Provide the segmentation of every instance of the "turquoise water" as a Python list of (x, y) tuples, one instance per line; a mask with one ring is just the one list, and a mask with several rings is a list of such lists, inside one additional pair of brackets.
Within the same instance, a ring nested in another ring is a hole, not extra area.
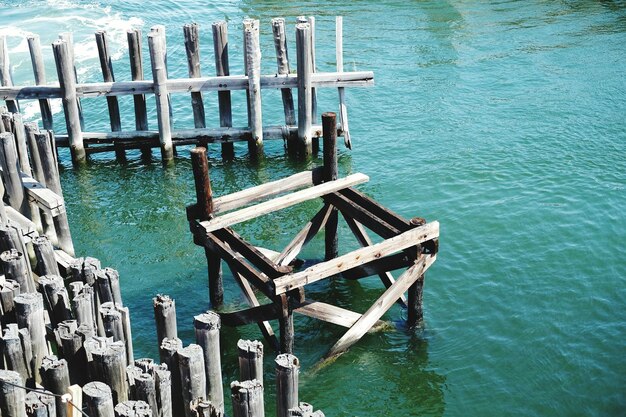
[[(232, 74), (242, 71), (240, 21), (247, 16), (260, 18), (264, 73), (272, 73), (275, 66), (269, 21), (273, 17), (317, 16), (318, 68), (331, 71), (334, 66), (334, 15), (344, 15), (345, 69), (375, 71), (376, 87), (347, 91), (354, 150), (340, 149), (340, 172), (367, 172), (372, 180), (361, 188), (400, 214), (440, 220), (442, 237), (439, 259), (426, 276), (424, 328), (412, 333), (402, 330), (368, 335), (332, 365), (318, 370), (315, 365), (343, 331), (332, 325), (298, 317), (296, 352), (303, 362), (300, 396), (330, 416), (440, 415), (455, 416), (626, 416), (626, 249), (626, 122), (626, 5), (612, 1), (527, 2), (362, 1), (341, 5), (330, 2), (235, 1), (218, 3), (156, 1), (147, 6), (137, 1), (102, 3), (53, 0), (46, 2), (1, 2), (0, 32), (8, 35), (16, 82), (31, 82), (24, 33), (38, 32), (46, 46), (62, 31), (74, 30), (80, 80), (100, 80), (92, 32), (103, 27), (111, 32), (117, 79), (128, 79), (123, 30), (131, 26), (167, 25), (171, 75), (185, 75), (181, 25), (195, 20), (201, 24), (204, 74), (213, 74), (210, 22), (224, 18), (230, 20)], [(202, 252), (191, 243), (183, 208), (194, 200), (188, 152), (182, 148), (175, 165), (164, 170), (157, 157), (149, 163), (130, 153), (128, 164), (114, 162), (111, 155), (98, 156), (86, 169), (74, 170), (63, 153), (63, 184), (77, 252), (94, 256), (121, 272), (125, 302), (131, 307), (137, 354), (156, 356), (156, 338), (152, 322), (151, 297), (161, 291), (176, 297), (181, 335), (186, 343), (193, 341), (192, 316), (207, 308), (206, 271)], [(236, 161), (223, 164), (217, 148), (210, 148), (211, 177), (217, 195), (285, 176), (321, 162), (297, 163), (285, 157), (281, 142), (266, 143), (266, 159), (253, 166), (246, 157), (247, 147), (238, 145)], [(276, 249), (285, 244), (319, 207), (314, 202), (243, 226), (240, 231), (253, 242)], [(312, 294), (363, 311), (381, 290), (372, 278), (358, 283), (332, 282), (313, 287)], [(225, 383), (236, 378), (236, 339), (261, 337), (256, 327), (223, 330)], [(103, 100), (84, 100), (89, 131), (107, 128)], [(174, 96), (176, 128), (193, 125), (188, 96)], [(264, 118), (274, 124), (282, 121), (279, 93), (264, 93)], [(266, 411), (273, 414), (272, 353), (266, 357)], [(227, 309), (242, 306), (242, 298), (227, 276)], [(320, 91), (320, 110), (336, 110), (336, 91)], [(236, 125), (245, 123), (245, 95), (234, 95)], [(206, 100), (208, 125), (217, 125), (217, 98), (210, 94)], [(344, 251), (357, 247), (343, 224), (339, 234)], [(315, 259), (322, 253), (322, 242), (315, 240), (303, 255)], [(385, 318), (399, 322), (405, 313), (395, 306)], [(133, 117), (125, 117), (124, 128), (133, 126)], [(36, 118), (36, 106), (22, 104)], [(131, 100), (122, 100), (122, 108), (131, 109)]]

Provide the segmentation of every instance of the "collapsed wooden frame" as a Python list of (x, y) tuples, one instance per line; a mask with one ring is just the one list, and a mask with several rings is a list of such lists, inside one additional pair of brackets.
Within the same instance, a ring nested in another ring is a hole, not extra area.
[[(186, 210), (195, 244), (205, 248), (209, 269), (209, 290), (212, 306), (219, 306), (223, 300), (221, 261), (227, 264), (251, 308), (236, 312), (220, 313), (223, 324), (234, 326), (257, 323), (266, 339), (283, 352), (292, 352), (294, 335), (293, 318), (294, 312), (349, 328), (329, 351), (328, 356), (342, 353), (380, 322), (381, 318), (396, 301), (408, 308), (407, 325), (413, 326), (422, 319), (422, 291), (425, 271), (435, 262), (438, 248), (439, 224), (419, 218), (407, 220), (352, 187), (370, 180), (367, 176), (360, 173), (337, 179), (336, 118), (335, 113), (323, 113), (322, 118), (324, 133), (324, 166), (279, 180), (214, 199), (210, 184), (205, 148), (199, 147), (191, 151), (197, 202)], [(235, 224), (320, 197), (325, 204), (280, 253), (254, 247), (232, 229)], [(386, 289), (365, 313), (360, 314), (335, 305), (307, 299), (304, 290), (307, 285), (339, 274), (348, 279), (358, 279), (378, 274)], [(294, 262), (304, 246), (322, 229), (325, 229), (326, 260), (300, 271), (295, 271)], [(362, 247), (338, 257), (336, 232), (339, 212)], [(278, 319), (280, 326), (280, 342), (276, 337), (268, 321)], [(253, 291), (253, 287), (265, 295), (271, 303), (261, 304)], [(380, 243), (373, 243), (367, 229), (383, 238)], [(390, 271), (406, 269), (396, 281)], [(408, 290), (408, 300), (403, 296)]]

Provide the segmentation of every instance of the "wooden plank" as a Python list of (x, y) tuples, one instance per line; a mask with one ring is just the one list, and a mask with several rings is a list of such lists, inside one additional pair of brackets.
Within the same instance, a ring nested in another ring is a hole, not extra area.
[(357, 173), (334, 181), (328, 182), (283, 196), (252, 206), (233, 212), (228, 213), (208, 221), (201, 222), (200, 225), (205, 228), (206, 232), (209, 232), (233, 225), (238, 223), (256, 218), (265, 214), (292, 206), (339, 190), (344, 188), (363, 183), (368, 181), (369, 177), (361, 173)]
[(340, 210), (344, 216), (353, 218), (361, 223), (368, 228), (384, 238), (389, 238), (400, 234), (403, 230), (395, 228), (383, 220), (369, 212), (366, 208), (356, 203), (339, 193), (333, 193), (328, 195), (324, 196), (324, 200), (332, 204)]
[[(359, 242), (362, 247), (371, 246), (373, 243), (366, 231), (361, 224), (352, 219), (353, 218), (346, 217), (345, 220), (354, 235)], [(394, 277), (392, 276), (390, 272), (385, 272), (378, 275), (386, 288), (389, 288), (395, 281)], [(408, 306), (407, 305), (406, 297), (402, 294), (397, 301), (400, 304), (404, 307)]]
[(31, 199), (36, 202), (39, 207), (47, 211), (51, 212), (53, 216), (58, 214), (63, 211), (65, 211), (63, 198), (37, 181), (33, 178), (23, 173), (21, 173), (22, 182), (30, 200)]
[(356, 342), (378, 321), (397, 299), (399, 295), (403, 293), (433, 264), (436, 259), (436, 255), (423, 255), (420, 260), (403, 274), (399, 278), (388, 290), (379, 297), (376, 301), (335, 344), (330, 350), (326, 357), (331, 357), (343, 352)]
[(239, 326), (254, 323), (259, 323), (265, 321), (274, 320), (278, 318), (278, 306), (273, 303), (252, 307), (251, 308), (239, 311), (226, 313), (220, 312), (219, 314), (223, 324), (229, 326)]
[(290, 274), (274, 280), (275, 288), (275, 294), (280, 294), (305, 285), (328, 277), (358, 266), (363, 265), (371, 261), (436, 238), (439, 236), (439, 223), (435, 221), (413, 229), (374, 245), (362, 248), (331, 260), (314, 265), (301, 272)]
[(313, 171), (304, 171), (279, 180), (266, 183), (253, 187), (216, 198), (213, 199), (214, 209), (214, 213), (219, 213), (239, 208), (260, 200), (282, 193), (295, 190), (313, 185)]
[(356, 280), (376, 275), (382, 275), (390, 271), (407, 268), (415, 262), (415, 256), (410, 256), (404, 252), (398, 253), (379, 258), (360, 266), (355, 267), (341, 273), (343, 278), (351, 280)]
[(298, 255), (301, 250), (325, 225), (329, 217), (333, 210), (332, 206), (327, 204), (313, 217), (285, 248), (275, 261), (277, 264), (284, 265), (290, 264), (294, 258)]
[[(313, 318), (348, 328), (352, 327), (361, 317), (361, 314), (336, 306), (318, 301), (306, 300), (302, 305), (294, 310), (294, 312)], [(379, 320), (372, 329), (385, 327), (388, 324)]]
[(395, 228), (402, 232), (414, 227), (416, 226), (408, 220), (388, 209), (367, 195), (353, 188), (340, 190), (339, 194), (343, 195), (355, 203), (363, 207), (370, 212)]
[(9, 224), (16, 228), (25, 237), (35, 236), (37, 232), (36, 231), (36, 225), (32, 221), (10, 206), (5, 206), (7, 217)]
[(68, 274), (70, 266), (76, 259), (62, 250), (60, 249), (55, 249), (54, 252), (56, 261), (61, 273), (64, 277)]

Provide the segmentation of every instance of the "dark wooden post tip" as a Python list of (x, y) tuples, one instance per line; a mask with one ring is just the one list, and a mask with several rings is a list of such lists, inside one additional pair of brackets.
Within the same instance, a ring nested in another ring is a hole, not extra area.
[(207, 150), (203, 147), (197, 147), (191, 150), (191, 154), (192, 166), (195, 184), (197, 201), (197, 214), (200, 220), (207, 220), (212, 217), (213, 209), (212, 192), (210, 182), (208, 169)]

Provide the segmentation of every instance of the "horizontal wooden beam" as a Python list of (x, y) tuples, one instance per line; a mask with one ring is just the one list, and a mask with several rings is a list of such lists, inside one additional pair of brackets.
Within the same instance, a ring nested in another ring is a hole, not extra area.
[(384, 238), (389, 238), (397, 235), (404, 231), (391, 225), (377, 216), (373, 214), (364, 207), (341, 194), (337, 193), (333, 193), (323, 196), (325, 200), (339, 209), (344, 217), (350, 217), (362, 224), (377, 234)]
[(275, 290), (275, 294), (280, 294), (329, 277), (347, 270), (367, 263), (380, 258), (436, 238), (439, 236), (439, 223), (435, 221), (413, 229), (374, 245), (361, 248), (331, 260), (314, 265), (302, 271), (284, 276), (274, 280)]
[(345, 279), (356, 280), (376, 275), (383, 274), (387, 272), (409, 267), (410, 265), (414, 263), (417, 255), (411, 257), (404, 252), (398, 253), (379, 258), (360, 266), (358, 266), (342, 272), (342, 275)]
[(332, 193), (344, 188), (360, 184), (368, 181), (369, 177), (364, 174), (358, 173), (337, 180), (324, 183), (302, 190), (298, 191), (236, 211), (228, 213), (210, 220), (201, 222), (200, 225), (205, 228), (207, 233), (239, 223), (279, 210), (316, 198)]
[(412, 228), (415, 227), (410, 221), (395, 213), (382, 205), (367, 195), (353, 188), (349, 188), (340, 191), (339, 193), (364, 208), (371, 213), (395, 228), (403, 232)]
[(252, 307), (244, 310), (233, 312), (223, 313), (219, 313), (222, 324), (233, 327), (245, 325), (253, 323), (260, 323), (272, 320), (277, 319), (279, 314), (279, 307), (273, 303)]
[[(357, 320), (361, 317), (361, 314), (336, 306), (318, 301), (306, 300), (302, 305), (294, 310), (294, 312), (313, 318), (348, 328), (352, 327)], [(387, 325), (384, 321), (378, 321), (375, 326), (375, 328), (381, 328)]]
[(313, 171), (309, 170), (295, 174), (279, 180), (270, 182), (219, 197), (213, 199), (214, 213), (218, 213), (236, 209), (271, 196), (290, 191), (293, 191), (305, 187), (313, 186)]
[(51, 190), (47, 188), (33, 178), (26, 174), (20, 173), (25, 191), (26, 191), (30, 200), (35, 202), (40, 208), (48, 212), (53, 216), (55, 216), (65, 211), (64, 201), (63, 198)]
[[(170, 79), (166, 82), (168, 93), (184, 93), (208, 91), (224, 91), (245, 90), (249, 87), (248, 76), (242, 75), (194, 78)], [(125, 95), (154, 94), (154, 82), (147, 80), (139, 81), (125, 81), (77, 84), (76, 93), (78, 97), (121, 96)], [(340, 72), (318, 73), (312, 74), (312, 86), (317, 88), (358, 87), (366, 87), (374, 85), (374, 74), (370, 71), (359, 71), (357, 72)], [(0, 87), (0, 100), (49, 99), (62, 98), (61, 89), (58, 84), (41, 86), (20, 86)], [(276, 74), (261, 76), (261, 89), (297, 88), (297, 74)]]

